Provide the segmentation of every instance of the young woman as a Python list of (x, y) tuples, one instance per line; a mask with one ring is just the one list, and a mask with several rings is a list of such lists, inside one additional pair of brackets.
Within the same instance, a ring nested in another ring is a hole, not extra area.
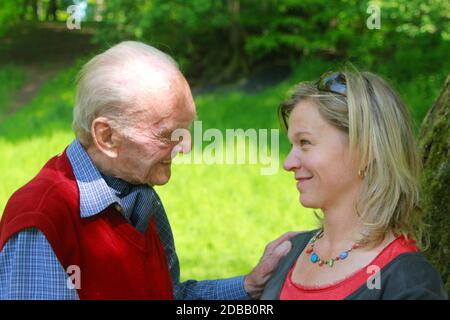
[(323, 213), (320, 229), (302, 233), (292, 239), (293, 248), (274, 272), (265, 289), (261, 299), (447, 299), (447, 292), (437, 271), (426, 259), (420, 251), (423, 235), (423, 228), (417, 208), (420, 165), (410, 119), (407, 109), (393, 89), (379, 76), (366, 72), (361, 73), (353, 69), (340, 72), (329, 72), (321, 76), (318, 81), (301, 83), (296, 87), (291, 97), (280, 106), (279, 113), (283, 125), (287, 129), (292, 148), (284, 164), (285, 170), (293, 171), (302, 206), (312, 208), (320, 208)]

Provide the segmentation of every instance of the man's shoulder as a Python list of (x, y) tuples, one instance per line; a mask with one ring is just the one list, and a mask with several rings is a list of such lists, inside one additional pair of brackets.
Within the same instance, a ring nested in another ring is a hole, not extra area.
[(58, 155), (49, 160), (34, 178), (14, 192), (8, 201), (5, 208), (4, 215), (15, 214), (23, 212), (42, 212), (58, 210), (63, 211), (78, 203), (78, 190), (76, 182), (73, 178), (70, 169), (65, 162), (64, 155)]
[(51, 243), (56, 243), (62, 234), (67, 234), (73, 231), (74, 220), (79, 214), (78, 188), (76, 182), (72, 177), (71, 168), (66, 155), (64, 154), (51, 158), (33, 179), (17, 190), (10, 198), (7, 203), (0, 222), (0, 248), (4, 245), (9, 238), (15, 234), (25, 229), (32, 228), (36, 228), (43, 232)]

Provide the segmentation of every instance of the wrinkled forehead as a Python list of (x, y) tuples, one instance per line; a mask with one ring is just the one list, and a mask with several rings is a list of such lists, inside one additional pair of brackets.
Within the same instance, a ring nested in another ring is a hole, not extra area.
[(194, 120), (196, 113), (195, 105), (189, 85), (180, 72), (169, 75), (165, 74), (160, 74), (147, 82), (140, 95), (136, 104), (136, 113), (140, 113), (137, 118), (155, 127), (163, 127), (175, 129), (179, 127), (189, 127), (191, 122)]

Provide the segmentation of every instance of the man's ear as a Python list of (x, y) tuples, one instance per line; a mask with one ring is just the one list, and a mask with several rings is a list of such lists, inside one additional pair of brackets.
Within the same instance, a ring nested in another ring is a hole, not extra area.
[(116, 158), (118, 154), (118, 149), (120, 141), (117, 132), (112, 128), (110, 124), (111, 120), (107, 118), (103, 117), (99, 117), (94, 119), (91, 125), (91, 133), (93, 142), (99, 151), (111, 158)]

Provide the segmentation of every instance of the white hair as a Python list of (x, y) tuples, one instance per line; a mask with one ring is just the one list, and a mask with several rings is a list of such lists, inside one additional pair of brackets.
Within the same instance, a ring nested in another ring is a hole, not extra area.
[(138, 94), (142, 91), (151, 70), (148, 66), (170, 66), (179, 71), (177, 63), (168, 55), (153, 47), (140, 42), (132, 41), (124, 41), (112, 47), (106, 51), (96, 56), (84, 65), (77, 78), (77, 89), (72, 126), (76, 136), (87, 144), (91, 143), (91, 124), (96, 117), (104, 116), (112, 120), (118, 129), (128, 129), (133, 120), (126, 116), (138, 103), (140, 98)]

